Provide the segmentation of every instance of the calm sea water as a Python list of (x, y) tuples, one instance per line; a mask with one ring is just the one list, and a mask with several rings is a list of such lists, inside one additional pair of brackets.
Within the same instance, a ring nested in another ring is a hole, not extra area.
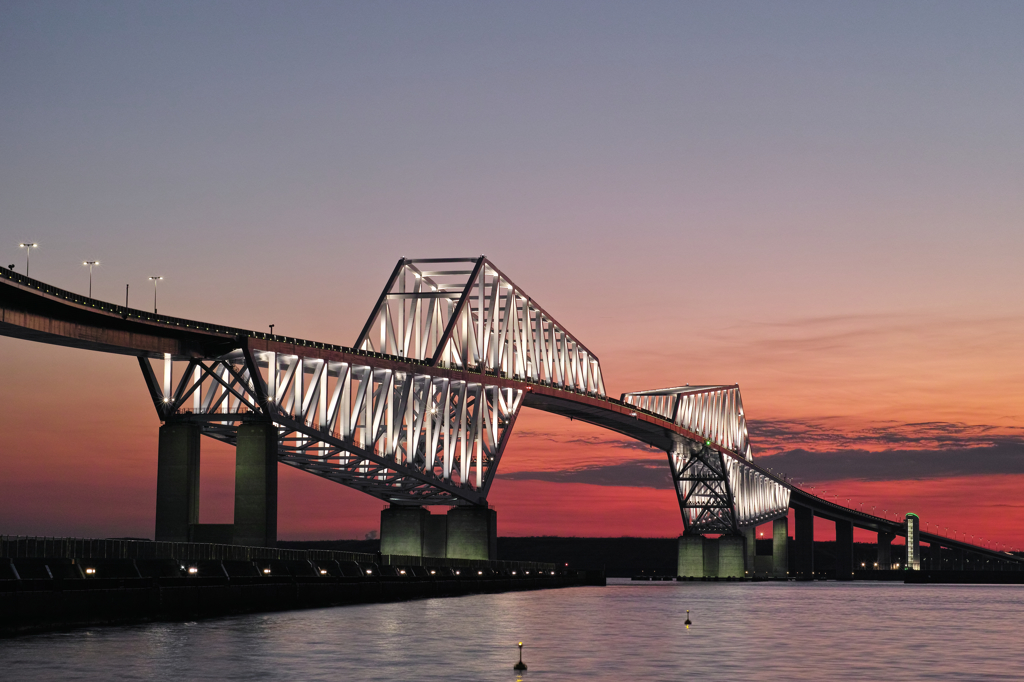
[[(104, 628), (0, 640), (0, 680), (385, 680), (517, 680), (512, 668), (520, 639), (529, 668), (523, 680), (782, 680), (786, 679), (935, 680), (1024, 679), (1024, 586), (915, 586), (899, 584), (838, 583), (635, 583), (614, 579), (607, 588), (577, 588), (266, 614), (196, 622)], [(685, 629), (686, 608), (691, 610), (692, 628)]]

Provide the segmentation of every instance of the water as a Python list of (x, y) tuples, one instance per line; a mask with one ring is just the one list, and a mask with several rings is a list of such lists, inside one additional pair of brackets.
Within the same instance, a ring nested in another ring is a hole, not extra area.
[[(1024, 678), (1024, 643), (1020, 633), (1024, 618), (1024, 588), (1017, 586), (948, 586), (857, 583), (635, 583), (614, 579), (607, 588), (575, 588), (254, 615), (195, 622), (104, 628), (0, 640), (0, 679), (6, 680), (382, 680), (480, 680), (515, 681), (516, 642), (524, 641), (524, 659), (530, 667), (523, 680), (643, 680), (722, 679), (996, 680)], [(691, 609), (692, 627), (684, 629), (685, 610)]]

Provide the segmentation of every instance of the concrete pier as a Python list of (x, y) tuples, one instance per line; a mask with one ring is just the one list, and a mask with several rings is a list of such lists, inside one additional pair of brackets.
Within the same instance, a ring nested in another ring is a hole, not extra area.
[(699, 535), (683, 535), (678, 538), (678, 554), (677, 573), (678, 577), (695, 578), (704, 577), (704, 538)]
[(878, 532), (877, 537), (877, 570), (892, 570), (892, 565), (891, 544), (895, 537), (895, 533), (885, 532)]
[(756, 527), (752, 526), (743, 530), (745, 562), (745, 575), (748, 577), (754, 577), (756, 568)]
[(792, 571), (798, 579), (809, 580), (814, 580), (814, 518), (812, 508), (797, 506), (795, 510), (795, 543), (796, 547), (795, 558), (796, 565)]
[(789, 559), (788, 516), (773, 521), (773, 541), (772, 572), (775, 578), (784, 578), (789, 576)]
[(391, 555), (416, 556), (424, 556), (423, 552), (426, 521), (430, 514), (425, 508), (418, 506), (408, 506), (392, 505), (381, 512), (380, 538), (380, 550), (382, 554)]
[(703, 538), (703, 577), (714, 578), (719, 577), (719, 552), (720, 546), (717, 539)]
[(485, 507), (467, 506), (465, 507), (453, 507), (447, 514), (447, 544), (446, 558), (482, 560), (496, 560), (497, 554), (496, 511)]
[(456, 559), (495, 560), (497, 555), (496, 512), (492, 509), (470, 506), (452, 508), (446, 515), (432, 514), (423, 506), (392, 505), (382, 511), (380, 531), (382, 553), (392, 555)]
[(199, 520), (199, 490), (200, 430), (198, 425), (168, 422), (159, 428), (155, 541), (186, 542), (190, 540), (190, 528)]
[(237, 438), (234, 519), (234, 544), (267, 547), (272, 547), (276, 544), (278, 479), (277, 438), (276, 428), (272, 424), (251, 423), (239, 425)]
[(447, 558), (447, 516), (438, 514), (427, 514), (424, 519), (423, 551), (422, 556), (436, 558)]
[(745, 538), (741, 536), (722, 536), (717, 540), (718, 550), (718, 560), (717, 577), (722, 578), (744, 578), (745, 566)]
[(853, 553), (853, 524), (849, 521), (835, 521), (836, 541), (836, 580), (847, 581), (853, 579), (854, 562)]

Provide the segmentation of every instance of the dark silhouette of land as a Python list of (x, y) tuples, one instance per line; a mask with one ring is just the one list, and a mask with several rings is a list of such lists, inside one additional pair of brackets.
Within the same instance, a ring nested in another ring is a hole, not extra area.
[[(598, 569), (604, 567), (607, 577), (630, 577), (638, 575), (675, 576), (677, 571), (678, 538), (638, 538), (634, 537), (600, 538), (540, 536), (536, 537), (498, 537), (498, 559), (503, 560), (534, 561), (554, 563), (581, 569)], [(326, 549), (356, 552), (375, 553), (379, 551), (379, 540), (301, 541), (280, 541), (276, 544), (281, 548), (310, 549)], [(815, 541), (815, 571), (834, 576), (835, 569), (835, 543), (830, 541)], [(877, 546), (872, 543), (854, 543), (855, 569), (871, 569), (877, 558)], [(771, 554), (772, 540), (757, 540), (757, 552), (758, 556)], [(902, 556), (903, 546), (893, 545), (892, 556), (895, 561)], [(794, 565), (794, 542), (790, 539), (790, 566)]]

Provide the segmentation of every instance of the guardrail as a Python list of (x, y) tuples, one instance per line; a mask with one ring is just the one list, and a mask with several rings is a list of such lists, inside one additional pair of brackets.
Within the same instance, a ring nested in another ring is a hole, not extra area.
[(203, 543), (163, 542), (132, 539), (96, 539), (0, 535), (0, 557), (13, 558), (100, 559), (176, 559), (180, 561), (232, 560), (251, 561), (263, 560), (350, 561), (383, 565), (455, 567), (521, 570), (556, 570), (558, 565), (552, 563), (521, 561), (497, 561), (392, 555), (314, 549), (306, 550)]

